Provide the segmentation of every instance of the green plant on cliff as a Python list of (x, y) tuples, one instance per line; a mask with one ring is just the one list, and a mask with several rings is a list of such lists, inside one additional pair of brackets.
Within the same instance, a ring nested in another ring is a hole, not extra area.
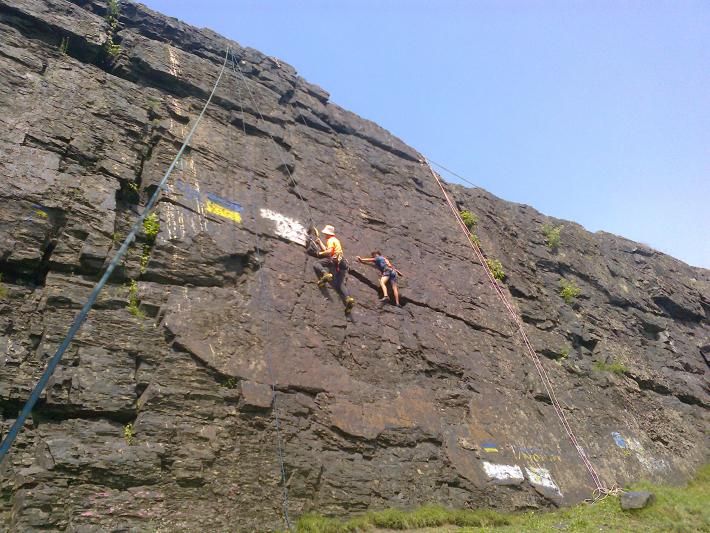
[(115, 43), (115, 37), (119, 22), (118, 21), (120, 14), (120, 8), (117, 0), (108, 0), (107, 5), (107, 12), (105, 19), (109, 27), (103, 47), (105, 54), (109, 57), (114, 57), (121, 52), (121, 46)]
[(237, 386), (237, 381), (234, 377), (230, 377), (223, 381), (220, 385), (228, 389), (235, 389)]
[(127, 423), (124, 427), (123, 433), (124, 439), (128, 446), (132, 446), (135, 441), (135, 436), (133, 427), (131, 423)]
[(145, 243), (141, 254), (140, 265), (140, 270), (141, 274), (146, 273), (147, 269), (150, 258), (151, 246), (147, 243)]
[(479, 238), (475, 232), (479, 220), (476, 215), (467, 210), (464, 210), (459, 212), (461, 219), (468, 229), (470, 233), (469, 238), (473, 243), (480, 247), (481, 243)]
[(69, 43), (69, 38), (67, 37), (63, 37), (59, 45), (59, 50), (60, 54), (65, 55), (67, 54)]
[(503, 269), (502, 265), (500, 261), (495, 259), (486, 259), (486, 262), (494, 278), (499, 281), (503, 281), (506, 277), (506, 275)]
[(594, 366), (597, 370), (609, 372), (621, 375), (626, 373), (630, 370), (624, 365), (616, 361), (612, 361), (611, 363), (601, 362), (599, 361), (594, 363)]
[(158, 215), (156, 213), (152, 213), (146, 217), (143, 222), (143, 230), (146, 237), (146, 241), (144, 244), (141, 256), (141, 273), (146, 272), (151, 252), (152, 247), (155, 242), (156, 237), (160, 230), (160, 224)]
[(478, 217), (469, 211), (464, 209), (460, 214), (462, 220), (468, 229), (472, 232), (474, 231), (477, 225), (478, 221)]
[(143, 222), (143, 229), (147, 239), (150, 243), (154, 243), (156, 237), (160, 230), (160, 222), (157, 213), (152, 213), (146, 217)]
[(553, 250), (558, 248), (561, 240), (561, 232), (564, 226), (562, 225), (556, 227), (547, 223), (542, 226), (542, 231), (545, 236), (547, 240), (546, 244), (549, 249)]
[(7, 289), (3, 283), (2, 282), (3, 278), (3, 274), (1, 272), (0, 275), (0, 299), (4, 300), (5, 299), (7, 298)]
[(130, 313), (135, 316), (139, 318), (145, 318), (145, 313), (139, 308), (138, 289), (137, 282), (134, 280), (132, 280), (129, 287), (128, 302), (127, 308)]
[(158, 98), (150, 96), (146, 99), (148, 100), (149, 109), (154, 112), (158, 110), (162, 102), (163, 101), (159, 98)]
[(560, 296), (564, 299), (566, 303), (571, 304), (581, 293), (581, 289), (571, 282), (562, 278), (559, 283), (560, 283)]
[(107, 0), (108, 12), (107, 16), (117, 20), (120, 15), (120, 8), (118, 0)]

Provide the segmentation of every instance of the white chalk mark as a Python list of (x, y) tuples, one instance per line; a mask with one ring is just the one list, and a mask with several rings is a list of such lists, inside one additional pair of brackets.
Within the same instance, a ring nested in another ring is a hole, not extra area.
[(276, 234), (298, 244), (305, 245), (307, 231), (305, 227), (299, 222), (274, 211), (262, 208), (260, 211), (261, 216), (276, 223)]
[(488, 477), (502, 481), (523, 481), (524, 477), (521, 468), (517, 465), (507, 465), (491, 463), (483, 460), (483, 466)]
[(562, 496), (560, 489), (554, 481), (548, 469), (540, 467), (525, 467), (526, 477), (531, 484), (550, 490), (559, 495)]

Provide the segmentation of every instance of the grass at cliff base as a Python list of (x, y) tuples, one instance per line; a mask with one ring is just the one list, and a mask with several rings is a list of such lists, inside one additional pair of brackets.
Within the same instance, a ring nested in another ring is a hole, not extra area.
[(645, 509), (629, 511), (621, 510), (618, 496), (610, 496), (597, 503), (579, 505), (551, 512), (503, 513), (485, 509), (469, 510), (458, 510), (435, 506), (425, 506), (413, 511), (391, 510), (370, 513), (344, 521), (311, 514), (302, 516), (297, 523), (296, 531), (303, 533), (332, 533), (385, 530), (405, 530), (475, 532), (593, 532), (605, 531), (614, 532), (710, 532), (710, 464), (699, 470), (695, 478), (684, 487), (674, 487), (641, 482), (631, 489), (652, 491), (656, 497), (655, 503)]

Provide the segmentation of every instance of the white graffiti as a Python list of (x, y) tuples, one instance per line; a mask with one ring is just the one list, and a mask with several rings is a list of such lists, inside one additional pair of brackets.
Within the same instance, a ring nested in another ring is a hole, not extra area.
[(532, 485), (551, 490), (562, 497), (560, 489), (554, 481), (548, 469), (540, 467), (525, 467), (525, 471), (527, 479)]
[(300, 222), (273, 211), (262, 208), (260, 211), (261, 216), (276, 223), (276, 234), (298, 244), (305, 245), (306, 241), (306, 236), (307, 230)]
[(651, 456), (643, 447), (640, 441), (634, 438), (625, 438), (618, 432), (612, 432), (612, 436), (617, 446), (623, 449), (627, 455), (634, 451), (637, 460), (650, 472), (665, 471), (670, 468), (667, 461), (664, 459), (658, 459)]
[(667, 470), (669, 468), (667, 462), (663, 459), (658, 459), (653, 457), (646, 451), (638, 440), (633, 438), (627, 439), (628, 448), (636, 453), (636, 456), (639, 462), (650, 472)]
[(483, 460), (483, 467), (488, 477), (502, 481), (511, 481), (522, 482), (524, 478), (521, 468), (516, 465), (507, 465), (491, 463)]

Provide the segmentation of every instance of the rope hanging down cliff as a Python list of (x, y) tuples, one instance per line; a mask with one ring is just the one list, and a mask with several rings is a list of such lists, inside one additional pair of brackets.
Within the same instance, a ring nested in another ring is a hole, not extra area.
[[(309, 221), (310, 227), (315, 227), (312, 211), (309, 204), (304, 199), (299, 190), (298, 185), (293, 176), (286, 161), (283, 156), (281, 148), (267, 128), (265, 128), (266, 133), (276, 147), (276, 151), (279, 155), (282, 164), (293, 186), (295, 191), (306, 211)], [(239, 75), (255, 109), (259, 118), (263, 124), (267, 122), (264, 117), (256, 100), (253, 93), (249, 87), (248, 80), (245, 75), (233, 53), (232, 56), (233, 71), (236, 67), (235, 75), (238, 69)]]
[(166, 183), (190, 141), (210, 104), (226, 68), (229, 50), (225, 54), (225, 58), (218, 77), (214, 85), (207, 101), (155, 191), (147, 203), (143, 211), (134, 223), (129, 233), (99, 281), (94, 287), (86, 303), (78, 314), (64, 339), (51, 359), (20, 413), (0, 446), (0, 465), (2, 463), (25, 422), (46, 386), (67, 348), (86, 319), (98, 296), (140, 230), (145, 219), (149, 215)]
[[(490, 283), (505, 306), (520, 334), (524, 344), (533, 362), (554, 407), (556, 413), (564, 429), (595, 484), (595, 495), (601, 496), (611, 492), (604, 485), (573, 431), (557, 398), (550, 379), (526, 334), (522, 323), (517, 314), (497, 283), (491, 272), (479, 247), (468, 238), (469, 232), (445, 190), (441, 181), (431, 167), (428, 161), (424, 158), (424, 162), (444, 194), (445, 199), (480, 263), (483, 265)], [(297, 184), (281, 155), (281, 150), (277, 150), (280, 155), (284, 166), (300, 200), (306, 209), (311, 223), (314, 224), (310, 207), (298, 190)], [(260, 119), (265, 121), (241, 68), (235, 63), (249, 94)], [(463, 177), (456, 175), (473, 186), (478, 187)], [(436, 165), (449, 172), (453, 172), (442, 165)], [(268, 134), (274, 144), (278, 145), (272, 135)]]
[(549, 377), (528, 338), (522, 322), (495, 279), (479, 246), (470, 239), (470, 233), (459, 213), (446, 191), (440, 178), (433, 170), (427, 160), (423, 158), (421, 163), (426, 165), (442, 192), (445, 200), (465, 236), (477, 259), (484, 269), (491, 285), (508, 312), (519, 333), (541, 379), (547, 393), (550, 398), (556, 413), (566, 433), (576, 450), (581, 460), (587, 469), (595, 485), (595, 496), (603, 496), (610, 491), (606, 488), (573, 431), (557, 398)]
[[(272, 410), (276, 435), (277, 454), (278, 458), (282, 489), (282, 510), (285, 523), (289, 530), (293, 529), (289, 516), (289, 495), (286, 475), (281, 425), (276, 390), (276, 380), (272, 363), (271, 353), (270, 349), (264, 349), (270, 382)], [(269, 316), (271, 311), (268, 298), (269, 294), (265, 282), (259, 233), (256, 227), (256, 203), (252, 204), (252, 221), (254, 225), (255, 257), (260, 266), (258, 270), (259, 292), (257, 296), (262, 306), (263, 324), (263, 338), (268, 341), (271, 337)], [(241, 92), (236, 84), (237, 95), (241, 118), (243, 135), (247, 136), (244, 110), (242, 102)], [(231, 50), (232, 69), (238, 82), (237, 70), (238, 66)], [(252, 171), (249, 182), (249, 189), (253, 190), (254, 174)], [(239, 70), (244, 86), (250, 92), (240, 68)]]

